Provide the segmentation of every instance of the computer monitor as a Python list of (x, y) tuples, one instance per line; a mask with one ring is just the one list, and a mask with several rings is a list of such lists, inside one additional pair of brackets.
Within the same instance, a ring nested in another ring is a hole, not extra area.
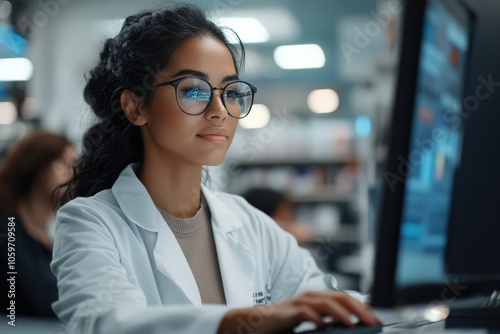
[(473, 21), (473, 15), (459, 0), (421, 0), (417, 1), (406, 1), (403, 34), (396, 95), (394, 106), (386, 167), (383, 173), (383, 185), (378, 208), (376, 250), (372, 291), (372, 305), (377, 306), (390, 306), (428, 301), (440, 298), (448, 278), (445, 264), (448, 230), (456, 169), (460, 162), (463, 125), (460, 115), (464, 92)]

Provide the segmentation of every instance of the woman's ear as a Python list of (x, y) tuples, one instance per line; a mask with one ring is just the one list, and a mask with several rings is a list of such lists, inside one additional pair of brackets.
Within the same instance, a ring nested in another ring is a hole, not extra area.
[(133, 124), (137, 126), (141, 126), (146, 123), (146, 119), (143, 114), (142, 107), (142, 102), (137, 99), (133, 93), (133, 92), (127, 89), (122, 92), (120, 98), (120, 103), (123, 110), (128, 120)]

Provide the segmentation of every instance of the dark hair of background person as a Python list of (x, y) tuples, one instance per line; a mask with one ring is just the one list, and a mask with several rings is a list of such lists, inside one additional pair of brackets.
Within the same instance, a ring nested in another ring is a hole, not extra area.
[(299, 244), (306, 244), (311, 242), (315, 239), (316, 235), (312, 224), (304, 221), (297, 220), (295, 213), (295, 206), (286, 193), (280, 192), (270, 188), (259, 187), (249, 189), (241, 195), (253, 206), (266, 214), (276, 221), (283, 229), (293, 235)]
[(15, 214), (19, 202), (27, 198), (39, 180), (41, 173), (55, 161), (61, 157), (67, 147), (72, 145), (70, 141), (63, 136), (40, 130), (36, 130), (21, 139), (13, 147), (9, 149), (4, 159), (0, 165), (0, 213), (7, 216)]
[(273, 217), (277, 207), (282, 202), (286, 200), (285, 196), (281, 193), (277, 191), (267, 188), (252, 188), (245, 192), (242, 196), (253, 206), (259, 209), (265, 213), (269, 216)]
[[(88, 197), (112, 186), (121, 172), (129, 163), (143, 161), (143, 144), (139, 126), (132, 125), (125, 115), (120, 104), (121, 93), (125, 90), (131, 90), (147, 106), (150, 102), (154, 93), (155, 75), (166, 66), (178, 46), (190, 37), (209, 36), (217, 38), (226, 45), (232, 55), (236, 71), (239, 72), (244, 62), (244, 48), (236, 33), (227, 28), (221, 28), (207, 18), (204, 10), (194, 5), (185, 4), (154, 11), (149, 11), (130, 16), (125, 21), (117, 37), (107, 39), (101, 52), (99, 63), (92, 69), (84, 90), (84, 98), (98, 118), (98, 122), (87, 131), (83, 139), (83, 151), (75, 166), (74, 178), (59, 187), (67, 187), (58, 204), (62, 205), (76, 197)], [(238, 40), (239, 44), (230, 44), (224, 33), (225, 29), (231, 31)]]

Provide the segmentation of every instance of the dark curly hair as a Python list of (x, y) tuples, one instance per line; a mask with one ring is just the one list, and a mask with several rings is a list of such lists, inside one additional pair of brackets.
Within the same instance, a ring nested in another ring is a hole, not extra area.
[(231, 44), (225, 35), (223, 29), (208, 19), (204, 10), (194, 5), (185, 4), (154, 11), (148, 11), (127, 17), (117, 37), (106, 39), (98, 65), (92, 69), (84, 90), (84, 98), (98, 118), (98, 122), (87, 131), (83, 139), (83, 150), (74, 167), (74, 178), (60, 187), (67, 187), (56, 206), (61, 206), (73, 198), (91, 196), (104, 189), (111, 188), (122, 170), (130, 163), (143, 160), (143, 143), (139, 127), (132, 125), (125, 115), (120, 104), (121, 93), (128, 89), (141, 99), (146, 106), (150, 103), (153, 93), (154, 76), (168, 64), (172, 55), (180, 44), (189, 38), (197, 36), (212, 36), (223, 42), (231, 53), (237, 72), (242, 68), (244, 61), (244, 49), (240, 39), (238, 44)]

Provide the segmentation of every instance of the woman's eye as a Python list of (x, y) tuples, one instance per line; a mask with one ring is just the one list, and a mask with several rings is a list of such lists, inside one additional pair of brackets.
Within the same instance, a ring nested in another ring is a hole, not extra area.
[(225, 94), (225, 97), (229, 99), (237, 99), (241, 97), (241, 93), (236, 90), (227, 90)]

